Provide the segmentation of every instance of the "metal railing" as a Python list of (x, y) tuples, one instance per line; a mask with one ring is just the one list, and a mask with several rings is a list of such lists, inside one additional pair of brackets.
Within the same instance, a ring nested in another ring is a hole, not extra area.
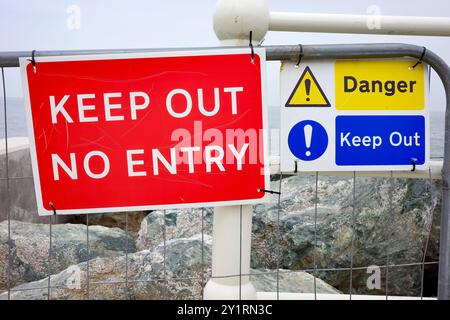
[[(438, 295), (439, 299), (450, 299), (450, 254), (449, 250), (450, 232), (449, 218), (450, 204), (449, 182), (450, 178), (450, 98), (450, 70), (446, 63), (434, 53), (428, 50), (424, 53), (423, 47), (400, 44), (362, 44), (353, 45), (269, 46), (265, 47), (268, 60), (275, 61), (298, 60), (299, 56), (310, 59), (345, 59), (410, 57), (420, 59), (429, 64), (441, 78), (446, 91), (447, 103), (444, 159), (442, 163), (443, 172), (442, 177), (443, 193), (442, 200)], [(318, 268), (316, 262), (318, 215), (318, 207), (320, 196), (318, 189), (319, 178), (323, 175), (343, 175), (335, 173), (314, 173), (315, 196), (314, 201), (314, 259), (312, 268), (301, 268), (287, 271), (281, 269), (281, 236), (280, 232), (281, 196), (274, 200), (278, 202), (278, 211), (276, 217), (276, 229), (274, 237), (277, 243), (277, 264), (276, 271), (242, 274), (223, 275), (212, 277), (207, 269), (205, 254), (205, 209), (201, 209), (201, 276), (177, 278), (170, 278), (170, 281), (198, 281), (200, 290), (209, 278), (238, 278), (240, 284), (243, 277), (255, 277), (267, 275), (276, 275), (276, 298), (280, 298), (280, 275), (304, 271), (314, 274), (314, 298), (318, 298), (316, 279), (320, 272), (349, 272), (351, 280), (353, 271), (366, 269), (370, 266), (353, 265), (355, 231), (354, 218), (351, 223), (352, 237), (351, 263), (349, 267)], [(125, 252), (125, 276), (124, 280), (100, 281), (91, 281), (90, 223), (88, 214), (86, 218), (86, 298), (91, 298), (92, 285), (124, 285), (128, 293), (137, 282), (156, 282), (167, 283), (168, 279), (166, 261), (167, 255), (166, 214), (164, 210), (163, 237), (163, 267), (162, 278), (145, 280), (129, 278), (129, 260), (128, 243)], [(0, 178), (5, 181), (8, 193), (11, 181), (19, 179), (32, 179), (32, 177), (11, 177), (9, 173), (8, 151), (7, 100), (4, 72), (4, 67), (18, 67), (18, 57), (29, 57), (32, 52), (2, 52), (0, 56), (0, 65), (2, 72), (5, 136), (5, 178)], [(346, 173), (352, 180), (353, 185), (352, 208), (354, 217), (356, 197), (355, 191), (357, 179), (362, 176), (383, 176), (388, 178), (392, 187), (397, 176), (407, 178), (428, 179), (430, 191), (434, 180), (439, 178), (440, 162), (432, 162), (431, 169), (427, 172), (384, 172), (368, 173), (354, 172)], [(423, 249), (423, 260), (409, 263), (394, 264), (389, 261), (389, 256), (387, 252), (385, 264), (379, 267), (385, 270), (385, 288), (386, 298), (389, 298), (389, 272), (390, 268), (421, 267), (421, 295), (423, 299), (423, 280), (425, 266), (439, 263), (435, 261), (426, 261), (425, 258), (428, 247), (430, 231), (432, 227), (431, 223), (426, 228), (427, 237)], [(95, 50), (73, 51), (37, 51), (34, 57), (62, 55), (97, 54), (156, 51), (169, 51), (175, 49), (134, 49), (130, 50)], [(52, 289), (57, 288), (51, 281), (56, 270), (52, 270), (52, 260), (54, 255), (52, 251), (53, 225), (53, 217), (49, 217), (49, 248), (47, 285), (26, 290), (47, 290), (47, 298), (52, 299)], [(15, 292), (24, 290), (12, 286), (11, 272), (12, 262), (12, 236), (9, 198), (7, 195), (5, 206), (8, 212), (8, 286), (7, 291), (8, 299), (13, 298)], [(125, 229), (127, 240), (129, 233), (129, 214), (125, 213)], [(283, 174), (279, 175), (279, 190), (282, 194)], [(349, 288), (350, 300), (353, 292), (353, 285), (350, 279)], [(428, 213), (432, 223), (434, 211)], [(278, 171), (274, 165), (272, 175)], [(389, 200), (392, 206), (392, 191)]]

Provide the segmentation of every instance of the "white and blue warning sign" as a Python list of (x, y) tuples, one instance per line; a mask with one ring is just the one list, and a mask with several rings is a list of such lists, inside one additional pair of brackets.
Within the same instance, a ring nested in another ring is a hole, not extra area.
[(411, 170), (413, 166), (418, 170), (427, 170), (429, 161), (430, 149), (429, 137), (428, 84), (427, 66), (420, 64), (413, 69), (415, 61), (406, 59), (387, 60), (303, 61), (298, 69), (294, 63), (283, 63), (281, 71), (281, 130), (280, 163), (282, 172), (305, 171)]

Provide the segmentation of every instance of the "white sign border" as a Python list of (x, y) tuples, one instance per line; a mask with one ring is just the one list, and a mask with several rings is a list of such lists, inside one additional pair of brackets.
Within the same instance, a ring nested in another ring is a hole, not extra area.
[[(416, 165), (416, 171), (428, 171), (430, 163), (431, 136), (430, 127), (430, 116), (429, 75), (428, 64), (423, 63), (424, 67), (424, 97), (425, 107), (422, 112), (415, 110), (393, 110), (390, 112), (383, 110), (365, 110), (365, 113), (360, 110), (347, 110), (343, 112), (336, 110), (335, 103), (335, 84), (333, 80), (333, 97), (331, 104), (331, 108), (336, 116), (344, 114), (349, 115), (364, 115), (368, 116), (385, 115), (419, 115), (424, 116), (425, 120), (426, 143), (425, 150), (425, 160), (424, 164)], [(331, 165), (325, 170), (318, 170), (310, 168), (302, 168), (301, 161), (299, 161), (298, 172), (342, 172), (365, 171), (377, 172), (388, 171), (410, 171), (413, 165), (365, 165), (339, 166), (335, 164)], [(330, 59), (322, 60), (309, 59), (303, 60), (301, 66), (308, 66), (308, 63), (316, 64), (321, 63), (329, 63), (333, 65), (333, 79), (335, 70), (334, 66), (337, 61), (383, 61), (387, 60), (409, 61), (413, 64), (417, 61), (407, 57), (402, 57), (398, 58), (380, 58), (362, 59)], [(280, 118), (281, 124), (280, 131), (280, 169), (284, 168), (283, 155), (283, 144), (288, 142), (283, 140), (283, 130), (289, 131), (287, 128), (283, 129), (283, 118), (282, 111), (284, 107), (285, 100), (282, 94), (280, 96)], [(287, 61), (282, 64), (283, 72), (289, 67), (295, 66), (295, 62)], [(283, 170), (282, 173), (287, 174), (294, 173), (294, 169), (290, 170)], [(280, 88), (284, 84), (280, 78)], [(295, 157), (291, 153), (291, 158)]]
[[(250, 49), (238, 48), (225, 48), (223, 49), (218, 49), (166, 51), (108, 54), (95, 54), (79, 55), (35, 57), (36, 63), (43, 62), (76, 61), (99, 60), (129, 59), (138, 58), (173, 57), (198, 56), (226, 55), (249, 54), (249, 61), (251, 57)], [(171, 209), (194, 208), (223, 206), (248, 205), (263, 203), (269, 201), (269, 196), (266, 192), (261, 198), (212, 202), (191, 203), (160, 205), (149, 205), (117, 207), (89, 208), (85, 208), (65, 210), (59, 210), (56, 205), (55, 210), (57, 215), (104, 213)], [(28, 86), (27, 67), (31, 62), (29, 57), (23, 57), (19, 59), (20, 71), (24, 96), (24, 102), (29, 140), (34, 184), (37, 206), (39, 216), (49, 216), (54, 215), (53, 211), (44, 208), (43, 203), (35, 142), (34, 129), (32, 120), (30, 96)], [(265, 48), (258, 48), (254, 47), (254, 54), (259, 56), (261, 75), (261, 87), (263, 127), (264, 185), (262, 188), (267, 190), (270, 185), (270, 164), (268, 138), (268, 121), (267, 88), (266, 53)]]

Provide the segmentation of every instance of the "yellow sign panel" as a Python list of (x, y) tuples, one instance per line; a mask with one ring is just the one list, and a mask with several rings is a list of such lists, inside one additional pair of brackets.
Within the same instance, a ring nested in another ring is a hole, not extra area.
[(330, 103), (316, 79), (310, 68), (306, 67), (304, 71), (290, 96), (286, 104), (286, 107), (331, 107)]
[(423, 64), (417, 65), (414, 69), (410, 68), (415, 62), (408, 60), (368, 61), (361, 61), (336, 61), (335, 72), (336, 110), (423, 110), (425, 106), (425, 85), (424, 68)]

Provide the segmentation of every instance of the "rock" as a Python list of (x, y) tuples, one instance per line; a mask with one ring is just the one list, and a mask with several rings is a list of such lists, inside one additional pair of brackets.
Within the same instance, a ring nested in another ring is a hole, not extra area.
[[(28, 140), (23, 138), (12, 138), (8, 140), (8, 161), (9, 191), (7, 187), (6, 176), (6, 157), (5, 150), (3, 146), (5, 140), (0, 141), (0, 169), (0, 198), (0, 221), (6, 220), (8, 216), (8, 211), (10, 214), (10, 218), (14, 220), (27, 222), (46, 223), (49, 219), (45, 217), (39, 217), (37, 211), (36, 201)], [(56, 218), (58, 223), (65, 223), (72, 219), (70, 216), (59, 216)]]
[[(439, 224), (441, 188), (439, 180), (433, 182), (430, 195), (429, 180), (371, 178), (357, 177), (355, 192), (355, 211), (353, 217), (353, 179), (319, 176), (318, 189), (317, 217), (315, 216), (315, 176), (293, 176), (283, 178), (280, 216), (280, 234), (277, 226), (278, 198), (275, 194), (271, 196), (271, 202), (254, 206), (252, 245), (252, 267), (259, 269), (276, 269), (278, 254), (280, 258), (280, 267), (289, 270), (310, 270), (314, 268), (314, 260), (319, 269), (340, 268), (340, 271), (318, 271), (319, 278), (344, 292), (349, 293), (350, 269), (352, 254), (352, 237), (354, 236), (353, 266), (357, 269), (352, 271), (352, 293), (369, 294), (385, 294), (385, 268), (381, 268), (381, 285), (379, 290), (368, 289), (366, 283), (368, 278), (367, 267), (374, 265), (384, 267), (389, 253), (389, 265), (396, 265), (418, 263), (422, 261), (425, 242), (433, 213), (434, 217), (427, 254), (427, 261), (438, 261)], [(201, 212), (189, 210), (166, 210), (166, 241), (182, 237), (189, 237), (201, 231)], [(407, 267), (395, 266), (389, 269), (389, 293), (393, 295), (416, 295), (420, 294), (421, 278), (421, 266), (414, 265)], [(137, 242), (138, 250), (152, 249), (163, 242), (163, 211), (154, 211), (143, 220)], [(429, 296), (433, 294), (436, 282), (436, 265), (428, 265), (425, 277), (431, 285)], [(210, 208), (205, 216), (204, 226), (206, 234), (211, 234), (212, 211)], [(273, 178), (271, 190), (277, 190), (280, 182)], [(277, 243), (278, 234), (281, 235), (279, 253)], [(317, 218), (317, 228), (315, 233), (314, 222)], [(313, 248), (317, 240), (317, 251)]]
[[(51, 285), (51, 299), (112, 299), (198, 299), (202, 297), (203, 283), (206, 279), (207, 266), (210, 265), (211, 250), (210, 252), (211, 241), (210, 237), (204, 237), (203, 247), (200, 234), (193, 237), (171, 240), (166, 243), (166, 251), (163, 245), (159, 245), (152, 251), (146, 250), (114, 258), (97, 258), (89, 261), (89, 296), (87, 286), (87, 262), (80, 263), (50, 277)], [(36, 300), (48, 298), (48, 277), (44, 279), (18, 286), (11, 293), (11, 299), (27, 299)], [(7, 299), (7, 292), (0, 294), (0, 300)], [(128, 288), (126, 284), (126, 268), (128, 276)], [(124, 282), (121, 285), (115, 282)], [(204, 277), (202, 278), (202, 271), (204, 271)], [(204, 254), (202, 258), (202, 246)]]
[[(128, 231), (133, 237), (137, 237), (139, 231), (143, 220), (149, 213), (149, 211), (132, 211), (130, 212), (109, 213), (91, 214), (89, 216), (89, 226), (98, 225), (107, 227), (112, 228), (119, 228), (126, 231), (127, 221), (127, 213), (128, 215)], [(79, 216), (77, 221), (73, 221), (72, 223), (79, 223), (86, 224), (86, 215), (82, 215), (84, 216)]]
[[(60, 273), (50, 276), (50, 280), (51, 290), (48, 289), (49, 277), (40, 280), (20, 285), (14, 288), (11, 292), (10, 300), (47, 300), (50, 293), (51, 300), (65, 300), (70, 299), (74, 300), (95, 299), (106, 299), (110, 300), (119, 299), (124, 299), (128, 297), (127, 290), (125, 290), (125, 286), (114, 282), (121, 281), (125, 282), (125, 260), (123, 256), (116, 260), (109, 258), (96, 258), (89, 261), (89, 293), (88, 295), (87, 273), (88, 263), (86, 262), (71, 266)], [(7, 292), (3, 292), (0, 296), (0, 300), (8, 300)], [(132, 274), (137, 271), (131, 268), (128, 271)], [(139, 264), (131, 264), (131, 266), (136, 266)], [(130, 260), (135, 258), (130, 257)]]
[[(296, 293), (314, 293), (314, 276), (306, 272), (300, 271), (284, 270), (282, 268), (279, 272), (279, 292)], [(257, 292), (277, 292), (277, 277), (276, 270), (262, 269), (251, 269), (252, 276), (250, 278)], [(341, 292), (320, 279), (316, 277), (316, 289), (318, 294), (341, 294)]]
[[(202, 246), (201, 233), (192, 237), (170, 240), (166, 244), (166, 251), (163, 245), (156, 246), (153, 251), (146, 250), (123, 256), (112, 258), (97, 258), (89, 261), (89, 296), (87, 286), (87, 262), (79, 264), (50, 277), (51, 286), (50, 295), (51, 299), (188, 299), (201, 299), (203, 287), (208, 277), (211, 258), (211, 238), (206, 235)], [(304, 272), (288, 272), (280, 270), (280, 288), (288, 292), (312, 292), (314, 277)], [(11, 299), (19, 299), (36, 300), (48, 298), (48, 277), (41, 280), (21, 285), (11, 290)], [(258, 290), (276, 290), (276, 273), (272, 270), (252, 270), (252, 280)], [(317, 278), (317, 291), (323, 293), (338, 293), (340, 292)], [(0, 301), (9, 298), (5, 292), (0, 295)], [(128, 287), (125, 283), (126, 279), (125, 274), (127, 268), (128, 278)]]
[[(276, 264), (278, 248), (280, 252), (280, 266), (285, 269), (296, 270), (313, 269), (315, 259), (318, 268), (350, 268), (352, 238), (354, 234), (354, 247), (353, 266), (361, 269), (353, 271), (353, 292), (363, 294), (384, 294), (385, 269), (381, 269), (382, 281), (380, 290), (369, 290), (366, 285), (368, 276), (366, 268), (371, 265), (384, 266), (389, 253), (389, 264), (407, 264), (421, 262), (428, 230), (434, 213), (436, 219), (440, 212), (440, 182), (434, 182), (431, 189), (432, 200), (430, 196), (429, 182), (425, 180), (366, 178), (360, 177), (356, 178), (355, 211), (353, 216), (353, 178), (318, 177), (317, 228), (316, 233), (314, 228), (315, 212), (315, 176), (283, 178), (280, 220), (280, 233), (277, 227), (277, 207), (276, 196), (271, 203), (256, 205), (253, 223), (252, 256), (252, 266), (256, 268), (273, 268)], [(418, 265), (410, 267), (390, 267), (389, 272), (389, 295), (420, 295), (421, 269)], [(348, 292), (350, 271), (345, 269), (341, 271), (322, 271), (318, 273), (320, 278), (343, 292)], [(428, 261), (437, 261), (437, 249), (438, 229), (433, 227), (429, 250)], [(277, 188), (279, 182), (275, 181), (272, 188)], [(281, 246), (277, 246), (278, 233)], [(313, 250), (316, 242), (318, 250)]]
[[(277, 195), (271, 195), (271, 201), (254, 207), (252, 243), (252, 267), (257, 270), (274, 270), (278, 260), (281, 269), (295, 271), (312, 270), (315, 264), (320, 269), (340, 268), (336, 270), (318, 271), (319, 278), (342, 292), (349, 293), (350, 265), (353, 257), (352, 292), (360, 294), (384, 294), (386, 269), (382, 267), (389, 259), (389, 295), (419, 295), (421, 283), (421, 267), (413, 264), (421, 262), (428, 231), (431, 227), (430, 240), (426, 256), (427, 261), (437, 261), (439, 235), (440, 191), (440, 181), (433, 181), (431, 188), (428, 180), (369, 178), (357, 177), (353, 206), (353, 178), (319, 177), (316, 202), (315, 176), (293, 176), (283, 178), (279, 230), (277, 225), (278, 213)], [(121, 297), (125, 294), (136, 299), (147, 298), (178, 297), (182, 298), (201, 297), (201, 250), (197, 248), (202, 227), (202, 209), (165, 210), (155, 211), (143, 217), (137, 237), (137, 253), (129, 254), (129, 289), (110, 293), (96, 292), (91, 284), (92, 297)], [(28, 226), (13, 243), (14, 285), (47, 276), (48, 236), (48, 225), (41, 225), (35, 230)], [(72, 225), (55, 225), (54, 228), (75, 228), (75, 231), (65, 230), (57, 241), (54, 237), (54, 244), (65, 243), (53, 250), (53, 273), (57, 273), (70, 265), (85, 261), (85, 226), (80, 225), (81, 231)], [(98, 261), (98, 281), (109, 281), (108, 274), (121, 280), (117, 272), (125, 269), (125, 260), (118, 258), (125, 250), (116, 247), (108, 252), (103, 246), (109, 241), (99, 237), (99, 254), (92, 249), (92, 257), (101, 257), (90, 262)], [(367, 267), (373, 265), (382, 266), (380, 289), (369, 289), (366, 284), (368, 278)], [(171, 281), (169, 286), (163, 286), (160, 279), (164, 272), (163, 245), (165, 239), (167, 245), (174, 253), (166, 251), (166, 277), (189, 278), (188, 280)], [(432, 284), (424, 287), (433, 295), (436, 283), (436, 265), (429, 265), (426, 269), (425, 280)], [(212, 223), (212, 209), (205, 209), (203, 223), (206, 239), (211, 235)], [(1, 286), (5, 287), (5, 261), (0, 261)], [(7, 257), (4, 235), (0, 247), (0, 256)], [(111, 225), (123, 225), (123, 220), (112, 218)], [(122, 240), (120, 247), (124, 248), (124, 231), (117, 229)], [(270, 189), (277, 190), (279, 182), (274, 178)], [(68, 234), (75, 234), (75, 240), (65, 240)], [(82, 270), (87, 267), (81, 263), (78, 267)], [(60, 297), (72, 298), (72, 293)], [(279, 236), (281, 245), (276, 244)], [(186, 253), (188, 262), (183, 261)], [(205, 253), (203, 259), (210, 259)], [(352, 238), (354, 253), (352, 258)], [(104, 270), (111, 270), (102, 275)]]
[[(182, 209), (178, 210), (160, 210), (149, 213), (142, 221), (136, 244), (138, 250), (151, 250), (164, 241), (164, 232), (167, 241), (179, 238), (188, 238), (202, 232), (202, 209)], [(213, 208), (205, 208), (203, 212), (204, 218), (203, 227), (204, 225), (204, 233), (211, 236), (212, 230), (212, 218)], [(164, 211), (165, 213), (165, 227), (164, 224)]]
[[(148, 262), (143, 264), (136, 276), (136, 281), (134, 287), (134, 299), (168, 299), (172, 300), (187, 299), (201, 299), (204, 285), (206, 283), (208, 267), (211, 260), (211, 248), (212, 240), (208, 235), (204, 236), (202, 256), (202, 248), (201, 233), (188, 238), (182, 238), (170, 240), (166, 243), (166, 258), (164, 261), (164, 246), (160, 244), (152, 251), (146, 260)], [(167, 279), (166, 281), (160, 279)]]
[[(37, 224), (11, 221), (11, 280), (12, 286), (22, 283), (42, 279), (50, 273), (56, 273), (72, 265), (88, 260), (86, 229), (86, 225), (72, 224), (52, 225), (52, 239), (51, 262), (49, 266), (49, 224)], [(135, 252), (135, 245), (131, 238), (126, 236), (125, 232), (117, 228), (109, 228), (98, 226), (89, 226), (89, 245), (91, 258), (102, 257), (116, 257), (124, 254), (128, 245), (128, 252)], [(0, 289), (6, 289), (8, 281), (7, 275), (8, 265), (8, 225), (6, 220), (0, 223), (0, 256), (4, 257), (0, 261)]]

